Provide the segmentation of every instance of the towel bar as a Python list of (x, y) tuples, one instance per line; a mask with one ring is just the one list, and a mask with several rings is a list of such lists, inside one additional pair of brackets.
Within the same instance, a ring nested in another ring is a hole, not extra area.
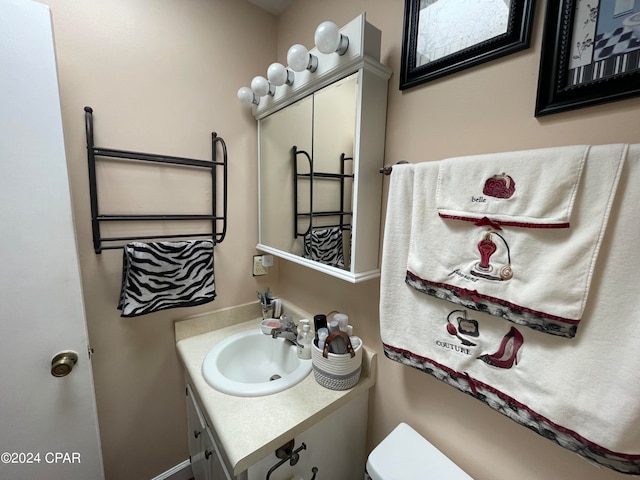
[[(228, 163), (226, 142), (216, 132), (212, 132), (212, 161), (207, 161), (188, 158), (135, 152), (97, 147), (94, 144), (93, 119), (93, 108), (84, 106), (85, 116), (91, 211), (93, 243), (95, 253), (99, 254), (104, 250), (124, 248), (124, 245), (103, 245), (103, 242), (127, 242), (135, 240), (164, 239), (170, 239), (194, 237), (211, 237), (215, 245), (221, 243), (226, 236), (227, 222)], [(211, 173), (212, 191), (211, 199), (212, 215), (179, 214), (123, 214), (107, 215), (99, 213), (97, 190), (96, 157), (148, 162), (209, 169)], [(210, 221), (212, 226), (211, 232), (203, 233), (189, 233), (154, 235), (130, 237), (102, 237), (100, 230), (100, 223), (106, 221), (185, 221), (183, 220)], [(222, 168), (222, 213), (218, 214), (219, 207), (216, 192), (218, 181), (218, 168)], [(217, 144), (221, 146), (223, 157), (222, 161), (217, 160)]]
[[(379, 170), (379, 173), (389, 176), (392, 172), (392, 166), (385, 166)], [(410, 162), (406, 161), (399, 161), (395, 164), (397, 165), (402, 164), (407, 164)]]

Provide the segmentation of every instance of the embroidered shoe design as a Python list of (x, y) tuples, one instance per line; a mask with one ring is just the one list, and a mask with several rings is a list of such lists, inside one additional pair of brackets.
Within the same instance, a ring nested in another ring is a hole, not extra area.
[(510, 198), (515, 192), (515, 183), (512, 178), (504, 173), (499, 175), (495, 175), (486, 180), (484, 185), (483, 192), (486, 195), (497, 198), (506, 199)]
[(524, 342), (523, 335), (516, 328), (512, 326), (507, 334), (502, 339), (498, 350), (495, 353), (482, 355), (476, 358), (492, 366), (505, 369), (509, 369), (518, 363), (517, 355)]

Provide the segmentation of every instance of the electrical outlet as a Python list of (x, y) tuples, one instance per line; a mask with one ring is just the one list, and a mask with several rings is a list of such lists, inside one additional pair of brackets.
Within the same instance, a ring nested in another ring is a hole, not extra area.
[(265, 267), (269, 267), (273, 266), (274, 262), (274, 258), (273, 255), (262, 255), (262, 265)]
[(268, 272), (267, 268), (263, 265), (262, 260), (262, 255), (254, 255), (253, 258), (253, 276), (259, 276), (266, 275)]

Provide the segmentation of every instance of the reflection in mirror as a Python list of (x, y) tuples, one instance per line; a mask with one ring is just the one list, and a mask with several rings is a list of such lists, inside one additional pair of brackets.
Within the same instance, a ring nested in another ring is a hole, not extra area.
[(294, 214), (293, 169), (291, 158), (291, 150), (294, 145), (303, 150), (312, 151), (312, 127), (313, 97), (309, 96), (259, 121), (260, 135), (260, 217), (261, 221), (260, 228), (261, 243), (285, 252), (302, 255), (302, 247), (293, 234), (292, 219)]
[(263, 244), (296, 255), (346, 270), (350, 269), (354, 153), (358, 83), (359, 73), (355, 73), (322, 89), (307, 97), (265, 118), (260, 121), (260, 158), (261, 240)]
[(416, 60), (416, 68), (460, 51), (477, 44), (506, 33), (508, 25), (510, 0), (421, 0), (418, 26)]
[[(308, 153), (294, 146), (292, 151), (294, 168), (294, 220), (295, 238), (302, 237), (304, 242), (303, 257), (315, 261), (339, 268), (349, 269), (349, 249), (344, 247), (350, 243), (352, 208), (352, 182), (354, 177), (352, 165), (353, 157), (348, 157), (343, 153), (339, 154), (340, 172), (318, 171)], [(299, 206), (300, 202), (309, 205), (300, 211)], [(314, 195), (320, 193), (320, 202)], [(317, 206), (326, 203), (326, 209)], [(303, 166), (298, 165), (301, 157)], [(305, 224), (301, 229), (300, 223)]]

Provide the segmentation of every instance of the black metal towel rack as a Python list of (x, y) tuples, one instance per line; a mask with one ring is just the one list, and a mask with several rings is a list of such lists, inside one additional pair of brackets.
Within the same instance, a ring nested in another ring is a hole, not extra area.
[[(342, 230), (351, 230), (351, 222), (345, 222), (345, 216), (352, 216), (352, 212), (345, 210), (345, 179), (354, 179), (354, 174), (347, 174), (345, 166), (347, 161), (352, 161), (354, 157), (348, 157), (342, 152), (340, 156), (340, 173), (330, 173), (316, 172), (314, 169), (314, 163), (309, 154), (293, 145), (292, 150), (292, 156), (294, 167), (294, 238), (305, 236), (310, 233), (313, 229), (338, 227)], [(314, 198), (313, 193), (315, 180), (338, 180), (340, 183), (340, 203), (339, 210), (335, 211), (314, 211)], [(309, 183), (309, 212), (298, 212), (298, 181), (301, 179), (308, 179)], [(338, 217), (340, 222), (336, 225), (314, 225), (314, 219), (319, 217)], [(308, 172), (300, 173), (298, 167), (298, 156), (301, 155), (305, 157), (309, 165)], [(298, 220), (301, 218), (309, 218), (308, 228), (303, 232), (298, 231)]]
[[(125, 242), (141, 240), (172, 239), (194, 237), (211, 237), (215, 245), (221, 243), (225, 238), (227, 227), (227, 192), (228, 188), (227, 175), (228, 170), (227, 149), (225, 141), (212, 131), (212, 161), (208, 161), (186, 158), (127, 151), (94, 146), (93, 115), (93, 108), (84, 106), (90, 193), (93, 242), (95, 253), (99, 254), (104, 250), (124, 248), (124, 245), (103, 244), (103, 242)], [(211, 171), (212, 191), (211, 199), (212, 203), (212, 214), (103, 214), (99, 213), (96, 168), (96, 157), (157, 163), (208, 169)], [(101, 237), (100, 226), (101, 222), (116, 221), (186, 221), (184, 220), (211, 221), (211, 232), (201, 233), (190, 233), (117, 237)], [(219, 204), (216, 193), (219, 175), (218, 168), (222, 168), (222, 183), (223, 189), (221, 210), (223, 214), (218, 215)], [(223, 155), (222, 161), (217, 161), (217, 147), (220, 143)]]

